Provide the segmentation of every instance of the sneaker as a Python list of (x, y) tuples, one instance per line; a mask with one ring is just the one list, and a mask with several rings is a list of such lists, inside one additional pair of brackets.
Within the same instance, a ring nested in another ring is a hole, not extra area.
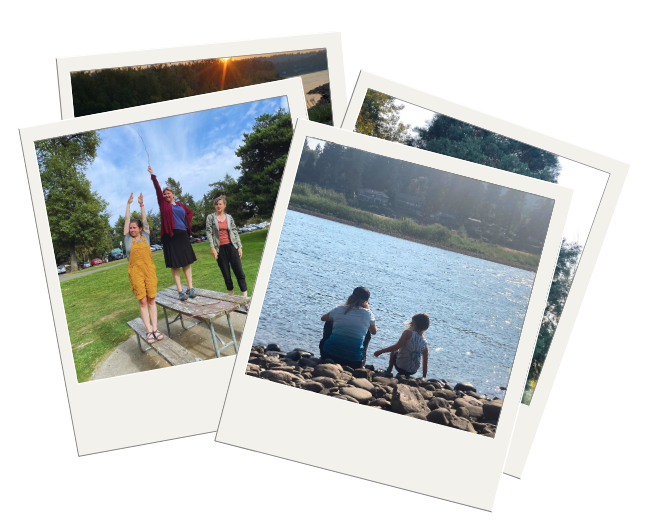
[(182, 291), (180, 291), (179, 294), (179, 300), (181, 301), (185, 301), (188, 299), (188, 295), (186, 292)]
[(196, 296), (195, 289), (193, 288), (191, 288), (186, 291), (187, 295), (191, 298), (195, 298)]

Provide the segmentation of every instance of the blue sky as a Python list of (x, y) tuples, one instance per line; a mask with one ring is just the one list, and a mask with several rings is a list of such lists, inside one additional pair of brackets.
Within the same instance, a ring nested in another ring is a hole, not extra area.
[(250, 132), (257, 116), (267, 113), (274, 113), (279, 107), (288, 111), (287, 97), (279, 97), (242, 104), (100, 130), (101, 143), (96, 158), (86, 174), (96, 192), (109, 203), (110, 223), (114, 224), (119, 216), (125, 213), (126, 202), (131, 192), (137, 197), (139, 193), (143, 193), (146, 211), (159, 211), (154, 190), (147, 168), (148, 160), (143, 144), (137, 133), (137, 128), (145, 142), (150, 158), (150, 164), (162, 187), (167, 178), (171, 177), (180, 182), (184, 193), (191, 193), (195, 200), (200, 200), (208, 188), (208, 184), (221, 180), (227, 172), (236, 179), (240, 172), (233, 168), (240, 162), (235, 152), (243, 140), (243, 133)]

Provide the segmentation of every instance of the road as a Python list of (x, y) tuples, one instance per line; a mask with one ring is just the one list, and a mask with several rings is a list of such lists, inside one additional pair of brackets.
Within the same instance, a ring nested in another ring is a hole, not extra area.
[(111, 268), (120, 266), (128, 264), (127, 260), (120, 262), (120, 263), (105, 267), (97, 269), (84, 270), (84, 271), (80, 273), (70, 274), (60, 274), (58, 277), (60, 282), (84, 276), (106, 270)]

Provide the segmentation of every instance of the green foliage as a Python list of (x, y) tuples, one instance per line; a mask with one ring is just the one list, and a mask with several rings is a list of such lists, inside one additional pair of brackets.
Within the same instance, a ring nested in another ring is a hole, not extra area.
[(78, 270), (76, 252), (86, 254), (93, 253), (100, 257), (112, 245), (107, 204), (97, 193), (92, 191), (90, 181), (85, 177), (84, 170), (94, 161), (100, 141), (99, 135), (94, 131), (39, 141), (35, 145), (54, 250), (69, 252), (72, 271)]
[(326, 124), (333, 124), (333, 118), (332, 107), (331, 102), (320, 102), (308, 109), (308, 117), (310, 121)]
[(401, 142), (405, 142), (409, 137), (409, 125), (399, 123), (400, 116), (399, 114), (405, 105), (396, 105), (395, 98), (375, 91), (368, 88), (360, 113), (356, 123), (355, 130), (360, 133), (392, 141)]
[(251, 133), (244, 133), (244, 142), (235, 152), (240, 159), (240, 164), (234, 168), (241, 172), (234, 191), (227, 199), (228, 204), (232, 210), (239, 212), (240, 223), (253, 217), (271, 217), (280, 185), (293, 132), (290, 114), (280, 109), (273, 114), (265, 114), (257, 117)]

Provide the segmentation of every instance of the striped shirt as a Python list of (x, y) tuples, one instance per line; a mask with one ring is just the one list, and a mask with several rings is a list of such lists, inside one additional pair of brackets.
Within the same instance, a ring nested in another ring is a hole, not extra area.
[(362, 308), (353, 307), (346, 314), (347, 306), (339, 306), (328, 313), (333, 323), (333, 330), (331, 335), (326, 341), (323, 348), (326, 353), (333, 356), (351, 361), (358, 361), (362, 360), (363, 354), (363, 341), (370, 326), (375, 323), (375, 317), (371, 310)]

